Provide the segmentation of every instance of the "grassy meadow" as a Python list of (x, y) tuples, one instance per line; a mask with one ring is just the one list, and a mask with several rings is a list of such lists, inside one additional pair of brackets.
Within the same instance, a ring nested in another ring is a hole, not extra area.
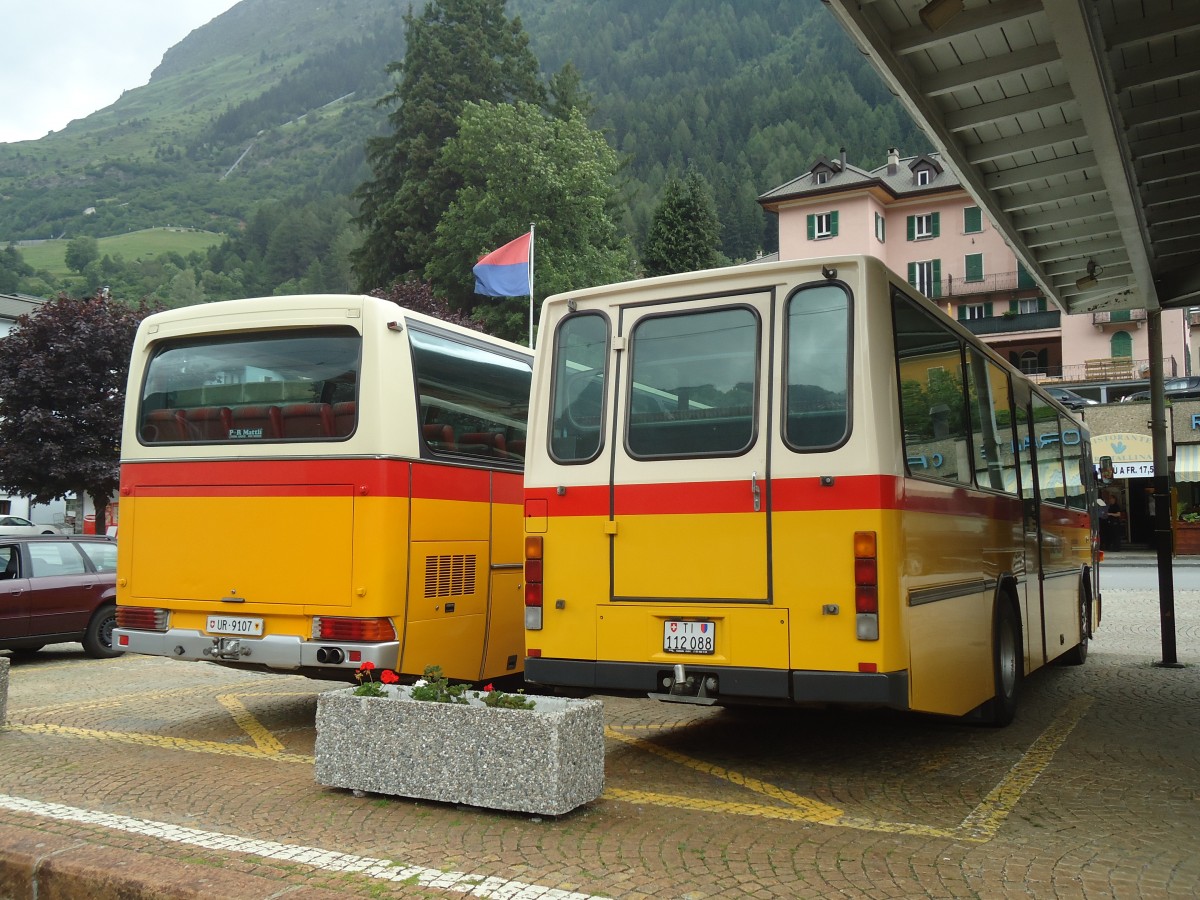
[[(121, 256), (128, 261), (151, 258), (173, 252), (185, 256), (194, 251), (202, 252), (223, 240), (223, 234), (193, 229), (163, 227), (148, 229), (115, 236), (98, 238), (97, 242), (101, 256)], [(18, 248), (23, 259), (36, 270), (46, 270), (58, 277), (65, 277), (72, 274), (64, 262), (68, 241), (64, 239), (19, 244)]]

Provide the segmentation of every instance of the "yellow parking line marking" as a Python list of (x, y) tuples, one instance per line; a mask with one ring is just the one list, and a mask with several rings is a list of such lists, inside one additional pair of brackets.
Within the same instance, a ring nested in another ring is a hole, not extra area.
[(1078, 697), (1073, 699), (1014, 765), (1000, 782), (963, 821), (960, 827), (963, 831), (989, 840), (994, 837), (1005, 820), (1042, 772), (1048, 767), (1057, 751), (1077, 725), (1093, 702), (1091, 697)]
[(220, 694), (216, 699), (231, 715), (236, 725), (248, 735), (259, 749), (266, 753), (275, 754), (284, 751), (284, 745), (279, 741), (256, 719), (236, 696), (232, 694)]
[(829, 821), (843, 816), (843, 811), (833, 807), (748, 776), (697, 760), (629, 735), (625, 735), (611, 728), (605, 728), (606, 736), (622, 741), (685, 766), (784, 802), (803, 812), (810, 821)]
[(209, 741), (203, 741), (157, 735), (87, 729), (48, 724), (9, 724), (2, 729), (29, 734), (46, 734), (113, 741), (163, 749), (210, 753), (278, 761), (314, 764), (313, 756), (279, 752), (265, 752), (261, 749)]
[(958, 826), (949, 828), (846, 816), (843, 811), (767, 783), (686, 756), (621, 732), (613, 727), (605, 727), (606, 736), (704, 773), (787, 803), (787, 807), (700, 799), (607, 787), (602, 796), (607, 799), (651, 805), (779, 819), (871, 831), (941, 837), (983, 844), (995, 838), (1002, 824), (1051, 761), (1091, 704), (1092, 699), (1080, 697), (1072, 701), (1039, 736), (999, 783)]

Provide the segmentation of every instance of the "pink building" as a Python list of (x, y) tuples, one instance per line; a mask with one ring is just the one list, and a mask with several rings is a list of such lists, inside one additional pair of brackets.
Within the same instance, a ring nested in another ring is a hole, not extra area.
[[(892, 149), (885, 165), (868, 171), (847, 163), (844, 149), (838, 159), (819, 158), (805, 174), (760, 196), (760, 205), (778, 216), (780, 259), (796, 259), (848, 254), (874, 254), (1022, 370), (1041, 380), (1069, 383), (1072, 388), (1103, 403), (1146, 388), (1149, 356), (1144, 309), (1069, 315), (1049, 307), (1039, 287), (1020, 264), (1002, 236), (936, 154), (902, 158)], [(1189, 333), (1184, 310), (1169, 310), (1162, 313), (1164, 372), (1167, 378), (1189, 372)]]

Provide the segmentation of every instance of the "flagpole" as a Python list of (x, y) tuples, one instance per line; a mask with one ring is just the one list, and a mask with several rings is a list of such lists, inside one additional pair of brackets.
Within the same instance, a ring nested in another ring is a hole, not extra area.
[(534, 240), (535, 224), (531, 222), (530, 227), (529, 262), (528, 272), (529, 276), (529, 337), (528, 346), (532, 350), (534, 346)]

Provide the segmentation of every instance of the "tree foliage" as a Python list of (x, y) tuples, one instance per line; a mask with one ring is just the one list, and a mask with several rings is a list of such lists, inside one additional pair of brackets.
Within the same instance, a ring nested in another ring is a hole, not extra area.
[(469, 101), (509, 102), (519, 100), (542, 104), (546, 99), (537, 64), (519, 20), (508, 21), (504, 13), (505, 0), (432, 0), (418, 17), (410, 11), (405, 17), (407, 50), (403, 59), (388, 66), (388, 71), (401, 79), (395, 90), (379, 102), (394, 107), (388, 118), (394, 133), (367, 141), (367, 156), (374, 174), (354, 194), (360, 203), (359, 223), (364, 231), (364, 242), (353, 258), (360, 285), (365, 289), (383, 286), (410, 272), (421, 272), (429, 261), (434, 230), (460, 183), (437, 163), (442, 145), (456, 135), (458, 115)]
[(0, 487), (11, 493), (30, 496), (39, 504), (77, 493), (87, 493), (95, 503), (97, 530), (103, 532), (107, 501), (118, 490), (121, 426), (130, 356), (138, 323), (154, 309), (143, 304), (134, 307), (99, 296), (78, 300), (63, 296), (18, 319), (10, 333), (0, 341)]
[(429, 282), (411, 278), (401, 281), (396, 281), (389, 288), (373, 290), (372, 295), (392, 302), (405, 309), (434, 317), (461, 326), (480, 330), (480, 323), (473, 320), (461, 311), (451, 309), (446, 301), (436, 296)]
[(652, 220), (641, 259), (646, 276), (696, 271), (716, 266), (723, 260), (719, 251), (720, 237), (720, 223), (710, 188), (705, 179), (692, 168), (683, 179), (674, 178), (667, 182)]
[(65, 263), (71, 270), (82, 273), (89, 263), (99, 258), (99, 245), (95, 238), (88, 236), (79, 236), (69, 241), (66, 248), (65, 257)]
[(528, 328), (528, 302), (476, 297), (472, 268), (481, 255), (516, 238), (535, 223), (534, 288), (537, 299), (565, 290), (621, 280), (631, 275), (632, 248), (616, 224), (614, 179), (620, 163), (601, 133), (591, 130), (576, 110), (563, 119), (549, 117), (532, 104), (467, 104), (459, 121), (458, 135), (446, 144), (440, 164), (463, 184), (437, 226), (434, 253), (424, 273), (456, 309), (472, 309), (490, 332), (513, 341), (526, 340)]

